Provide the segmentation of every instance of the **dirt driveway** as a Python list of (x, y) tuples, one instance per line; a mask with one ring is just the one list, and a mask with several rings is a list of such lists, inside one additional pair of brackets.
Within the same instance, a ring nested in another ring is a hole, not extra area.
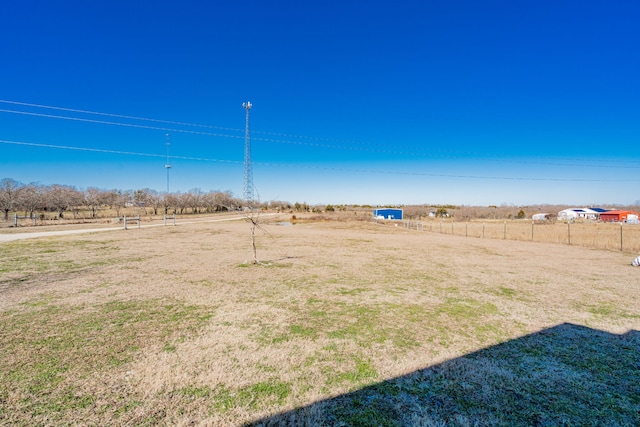
[[(120, 226), (116, 227), (84, 228), (76, 228), (51, 231), (33, 231), (21, 233), (7, 233), (0, 232), (0, 243), (12, 241), (43, 237), (67, 235), (122, 230), (124, 226)], [(235, 215), (230, 217), (211, 219), (204, 219), (184, 221), (181, 221), (175, 225), (182, 225), (200, 222), (211, 222), (234, 221), (245, 219), (245, 215)], [(140, 228), (157, 227), (166, 225), (163, 223), (161, 224), (153, 224), (141, 225)], [(128, 228), (137, 228), (137, 223), (133, 222)], [(263, 217), (272, 217), (278, 214), (267, 214)], [(174, 225), (170, 221), (169, 225)]]

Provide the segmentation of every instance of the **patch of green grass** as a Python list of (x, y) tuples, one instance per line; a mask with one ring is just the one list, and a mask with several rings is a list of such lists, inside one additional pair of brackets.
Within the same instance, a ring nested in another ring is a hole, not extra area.
[(215, 411), (224, 413), (234, 408), (242, 407), (254, 410), (283, 404), (287, 398), (291, 393), (291, 385), (286, 382), (280, 381), (276, 379), (271, 379), (246, 386), (237, 390), (233, 390), (226, 386), (220, 385), (213, 389), (206, 390), (206, 397), (209, 397), (212, 408)]
[(4, 353), (13, 356), (0, 358), (0, 389), (7, 390), (8, 399), (11, 403), (10, 410), (37, 416), (52, 411), (65, 411), (92, 405), (96, 397), (71, 389), (65, 384), (80, 383), (89, 376), (120, 368), (133, 360), (141, 348), (162, 348), (165, 352), (176, 348), (174, 342), (180, 336), (195, 333), (211, 315), (205, 309), (176, 302), (169, 304), (162, 300), (137, 301), (111, 301), (97, 306), (66, 306), (33, 304), (28, 310), (2, 313), (3, 321), (0, 325), (0, 346)]
[(353, 369), (342, 372), (338, 372), (329, 379), (329, 382), (345, 383), (345, 382), (353, 386), (359, 386), (369, 383), (377, 378), (378, 374), (374, 366), (367, 360), (359, 358), (354, 358), (355, 366)]
[[(48, 276), (60, 274), (68, 275), (82, 271), (88, 268), (111, 264), (115, 260), (111, 254), (113, 248), (97, 242), (83, 241), (75, 241), (69, 242), (57, 240), (36, 239), (11, 242), (2, 245), (3, 255), (0, 259), (0, 272), (6, 273), (6, 279), (0, 281), (12, 285), (40, 280), (44, 274)], [(82, 251), (82, 259), (78, 260), (78, 251)]]
[(175, 353), (177, 350), (177, 348), (175, 344), (168, 342), (167, 341), (163, 347), (163, 351), (170, 353)]
[(475, 318), (489, 314), (498, 314), (498, 307), (491, 303), (484, 303), (468, 298), (447, 298), (445, 302), (439, 305), (434, 311), (435, 315), (445, 314), (458, 320)]
[(612, 319), (619, 318), (640, 318), (640, 314), (628, 312), (618, 305), (612, 302), (603, 302), (599, 303), (579, 304), (575, 308), (589, 312), (595, 317)]
[(291, 334), (301, 337), (313, 339), (317, 336), (319, 331), (315, 328), (305, 326), (301, 325), (293, 324), (289, 326)]
[(175, 391), (178, 394), (184, 397), (188, 400), (192, 400), (204, 398), (207, 398), (214, 394), (214, 391), (210, 387), (205, 385), (201, 387), (189, 386), (181, 388)]
[(249, 402), (249, 406), (254, 407), (261, 405), (272, 403), (278, 404), (282, 404), (289, 395), (291, 391), (291, 385), (285, 382), (276, 380), (268, 380), (251, 385), (243, 388), (239, 391), (238, 395), (241, 401)]
[[(295, 313), (297, 320), (285, 328), (275, 328), (269, 320), (260, 318), (255, 320), (260, 325), (259, 332), (253, 335), (255, 340), (265, 345), (302, 339), (314, 340), (323, 337), (341, 341), (346, 340), (356, 343), (359, 347), (370, 348), (373, 344), (391, 343), (399, 350), (409, 350), (417, 347), (426, 342), (434, 342), (431, 338), (435, 333), (441, 343), (449, 342), (453, 333), (464, 337), (471, 336), (483, 341), (493, 340), (504, 335), (500, 326), (494, 321), (487, 321), (489, 317), (499, 315), (497, 305), (468, 298), (458, 298), (448, 297), (440, 304), (428, 306), (417, 304), (397, 304), (391, 303), (357, 304), (338, 301), (311, 299), (299, 304), (275, 304)], [(457, 326), (455, 330), (451, 330), (451, 322), (455, 322)]]
[(297, 324), (290, 324), (287, 330), (282, 331), (275, 330), (270, 324), (264, 324), (260, 326), (260, 331), (256, 334), (254, 336), (257, 341), (263, 344), (276, 344), (289, 341), (300, 338), (313, 340), (317, 337), (320, 331), (320, 327)]
[(513, 297), (517, 294), (516, 293), (515, 289), (510, 288), (502, 286), (500, 287), (499, 287), (496, 293), (497, 295), (509, 297)]

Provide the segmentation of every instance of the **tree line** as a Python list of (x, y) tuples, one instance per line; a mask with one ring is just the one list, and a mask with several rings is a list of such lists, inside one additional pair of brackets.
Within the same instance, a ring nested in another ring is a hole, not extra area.
[[(125, 208), (135, 207), (149, 214), (158, 215), (159, 212), (164, 214), (209, 213), (226, 211), (241, 210), (244, 204), (242, 200), (235, 198), (230, 191), (214, 191), (204, 192), (198, 188), (182, 193), (162, 193), (148, 188), (133, 190), (121, 190), (117, 189), (107, 190), (91, 187), (81, 190), (73, 186), (55, 184), (51, 185), (25, 184), (10, 178), (5, 178), (0, 181), (0, 206), (5, 220), (9, 219), (10, 212), (19, 212), (30, 218), (52, 212), (58, 219), (70, 214), (75, 218), (80, 211), (89, 212), (90, 218), (99, 218), (101, 211), (108, 210), (111, 214), (115, 211), (118, 218)], [(270, 202), (268, 207), (275, 208), (290, 209), (291, 205), (286, 202)]]

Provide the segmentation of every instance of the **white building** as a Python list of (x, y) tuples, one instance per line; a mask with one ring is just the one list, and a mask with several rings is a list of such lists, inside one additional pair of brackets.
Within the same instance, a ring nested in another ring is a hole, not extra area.
[(547, 220), (550, 214), (548, 213), (539, 213), (532, 215), (532, 220), (535, 221), (543, 221)]
[(589, 208), (569, 208), (558, 212), (558, 220), (568, 220), (570, 221), (578, 219), (596, 220), (600, 218), (599, 217), (600, 212)]

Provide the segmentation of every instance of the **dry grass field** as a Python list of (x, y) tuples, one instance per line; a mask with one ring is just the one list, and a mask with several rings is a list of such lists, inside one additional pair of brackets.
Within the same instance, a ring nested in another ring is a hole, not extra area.
[(257, 236), (259, 265), (243, 262), (252, 259), (249, 225), (244, 221), (190, 224), (0, 242), (0, 425), (210, 425), (453, 426), (640, 425), (640, 269), (629, 266), (636, 253), (539, 242), (476, 238), (453, 234), (423, 232), (363, 221), (301, 221), (286, 226), (273, 219)]

